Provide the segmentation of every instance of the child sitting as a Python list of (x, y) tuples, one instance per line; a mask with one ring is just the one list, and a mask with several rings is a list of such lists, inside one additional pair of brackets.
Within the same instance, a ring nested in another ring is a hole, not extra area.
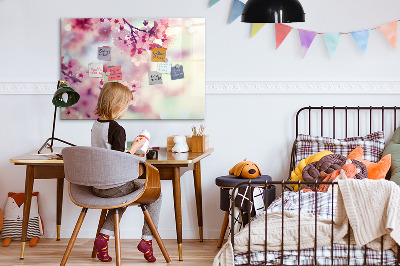
[[(91, 146), (98, 147), (125, 152), (126, 133), (123, 127), (118, 124), (115, 120), (123, 117), (132, 101), (132, 93), (129, 88), (118, 82), (109, 82), (104, 84), (99, 96), (97, 105), (96, 114), (100, 116), (93, 124), (91, 132)], [(106, 218), (99, 235), (94, 242), (95, 247), (97, 250), (97, 256), (99, 260), (108, 262), (113, 260), (108, 253), (108, 245), (109, 237), (114, 235), (114, 222), (113, 216), (116, 210), (108, 210)], [(115, 187), (93, 187), (92, 191), (94, 195), (105, 198), (120, 197), (142, 188), (145, 184), (135, 181), (136, 176), (132, 176), (132, 181)], [(148, 224), (145, 220), (142, 232), (142, 239), (137, 247), (139, 251), (144, 252), (144, 258), (150, 262), (155, 262), (156, 258), (153, 255), (152, 242), (152, 233)], [(159, 217), (162, 198), (160, 193), (160, 197), (153, 203), (147, 204), (147, 208), (151, 215), (156, 226), (158, 226)], [(146, 142), (146, 138), (136, 138), (133, 142), (128, 152), (134, 155), (144, 157), (145, 153), (141, 155), (135, 154)], [(126, 207), (118, 208), (120, 219), (125, 211)]]

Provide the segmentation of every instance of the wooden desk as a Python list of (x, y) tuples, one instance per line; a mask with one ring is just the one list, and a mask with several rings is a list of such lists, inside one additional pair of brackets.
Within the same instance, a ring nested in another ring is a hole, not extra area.
[[(194, 185), (197, 211), (200, 241), (203, 241), (203, 227), (202, 204), (201, 179), (201, 174), (200, 161), (212, 153), (214, 149), (210, 149), (203, 153), (195, 153), (177, 154), (161, 149), (157, 160), (147, 160), (147, 162), (158, 168), (161, 180), (171, 180), (173, 184), (174, 204), (179, 260), (182, 260), (182, 221), (181, 198), (180, 178), (187, 170), (193, 170)], [(10, 162), (16, 165), (26, 165), (25, 193), (21, 242), (21, 253), (20, 258), (24, 259), (24, 252), (25, 248), (28, 223), (34, 179), (44, 179), (57, 178), (57, 240), (60, 240), (60, 235), (62, 208), (64, 179), (63, 160), (54, 156), (42, 156), (36, 155), (37, 151), (32, 152), (10, 159)], [(54, 151), (60, 153), (61, 148), (54, 148)], [(51, 151), (45, 150), (41, 153), (47, 153)]]

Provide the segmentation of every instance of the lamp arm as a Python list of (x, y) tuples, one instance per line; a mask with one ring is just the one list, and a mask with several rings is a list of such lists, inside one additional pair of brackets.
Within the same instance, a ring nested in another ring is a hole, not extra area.
[(55, 106), (53, 121), (52, 133), (51, 140), (50, 148), (52, 149), (53, 145), (54, 136), (55, 132), (55, 123), (56, 119), (57, 107)]

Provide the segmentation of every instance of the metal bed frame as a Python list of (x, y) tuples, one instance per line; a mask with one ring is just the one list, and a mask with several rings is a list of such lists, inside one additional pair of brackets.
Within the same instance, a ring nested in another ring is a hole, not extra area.
[[(360, 136), (360, 112), (369, 112), (369, 130), (372, 134), (373, 117), (373, 113), (381, 111), (381, 130), (384, 131), (385, 127), (385, 111), (389, 111), (393, 112), (393, 119), (394, 131), (396, 128), (397, 112), (400, 108), (396, 107), (371, 107), (373, 106), (365, 107), (347, 107), (338, 107), (334, 106), (330, 107), (302, 107), (296, 114), (296, 139), (299, 134), (299, 126), (300, 114), (304, 111), (308, 111), (308, 134), (311, 135), (312, 128), (311, 123), (311, 112), (315, 110), (319, 111), (320, 117), (320, 136), (324, 136), (324, 110), (331, 110), (332, 116), (333, 139), (336, 137), (336, 112), (344, 112), (344, 121), (340, 122), (344, 123), (345, 137), (348, 137), (348, 127), (349, 123), (348, 118), (350, 112), (356, 112), (357, 118), (357, 136)], [(263, 188), (265, 192), (266, 198), (268, 198), (268, 187), (272, 185), (281, 186), (282, 190), (282, 195), (287, 190), (291, 190), (288, 185), (297, 184), (300, 188), (300, 184), (315, 185), (315, 192), (317, 191), (319, 185), (330, 184), (334, 190), (334, 186), (338, 184), (336, 181), (328, 182), (323, 182), (317, 181), (313, 182), (295, 181), (253, 181), (251, 180), (243, 182), (235, 186), (231, 195), (235, 195), (236, 190), (240, 187), (247, 186)], [(272, 265), (267, 263), (267, 234), (268, 230), (267, 207), (267, 201), (264, 201), (265, 213), (265, 238), (264, 261), (258, 265)], [(234, 249), (234, 219), (235, 215), (234, 200), (232, 196), (231, 205), (231, 224), (230, 241)], [(332, 230), (331, 245), (331, 260), (333, 265), (334, 261), (333, 238), (333, 230), (334, 218), (333, 214), (334, 208), (334, 193), (332, 193), (332, 217), (331, 226)], [(317, 215), (315, 215), (315, 231), (313, 264), (306, 265), (318, 265), (316, 253), (317, 245)], [(283, 265), (284, 237), (284, 218), (282, 215), (282, 224), (280, 258), (280, 265)], [(249, 239), (247, 251), (247, 265), (251, 265), (251, 251), (250, 247), (251, 239), (251, 220), (250, 218), (248, 223), (249, 231)], [(293, 145), (291, 156), (289, 177), (291, 171), (296, 168), (295, 161), (296, 156), (295, 152), (296, 140)], [(347, 244), (347, 265), (350, 265), (350, 225), (348, 225)], [(299, 230), (298, 236), (297, 265), (305, 265), (300, 263), (300, 256), (301, 252), (300, 245), (301, 239)], [(381, 238), (381, 248), (380, 265), (384, 265), (383, 256), (383, 235)], [(400, 265), (400, 246), (397, 245), (398, 251), (395, 265)], [(366, 246), (363, 246), (364, 252), (364, 261), (363, 265), (367, 265), (367, 261)], [(318, 201), (317, 194), (315, 193), (315, 213), (317, 213), (317, 203)], [(298, 212), (299, 216), (298, 225), (300, 228), (300, 203)], [(284, 197), (282, 197), (282, 212), (284, 212)], [(301, 202), (301, 193), (299, 188), (299, 202)], [(250, 199), (253, 192), (250, 188)]]

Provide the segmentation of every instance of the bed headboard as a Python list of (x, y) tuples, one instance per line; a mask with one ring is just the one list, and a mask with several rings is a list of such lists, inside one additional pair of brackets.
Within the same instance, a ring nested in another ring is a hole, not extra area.
[[(386, 139), (390, 138), (392, 134), (398, 125), (397, 117), (399, 117), (396, 112), (400, 111), (400, 107), (393, 106), (389, 107), (383, 106), (379, 107), (373, 106), (366, 107), (356, 106), (331, 106), (327, 107), (321, 106), (318, 107), (312, 106), (300, 108), (296, 115), (296, 137), (300, 134), (305, 134), (317, 136), (323, 136), (335, 138), (342, 138), (366, 135), (379, 130), (383, 131)], [(296, 167), (295, 162), (295, 144), (294, 142), (291, 157), (290, 172)]]

